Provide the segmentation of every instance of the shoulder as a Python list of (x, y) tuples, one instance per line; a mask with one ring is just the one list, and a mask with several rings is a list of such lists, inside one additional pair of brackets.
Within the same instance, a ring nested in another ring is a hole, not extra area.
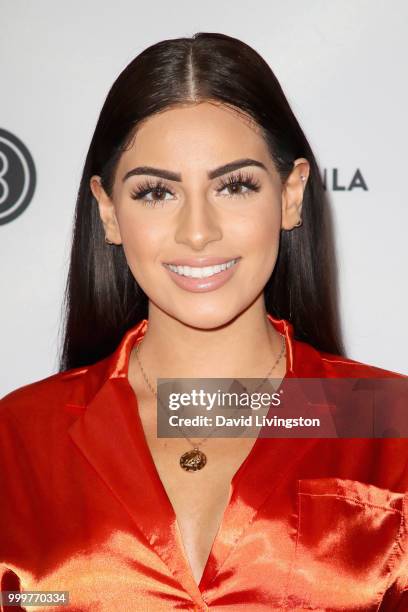
[(344, 356), (323, 351), (306, 342), (294, 338), (291, 348), (293, 352), (293, 367), (295, 374), (299, 377), (344, 378), (408, 378), (404, 374), (393, 371), (355, 360)]
[(360, 362), (349, 358), (324, 352), (319, 352), (322, 364), (328, 376), (332, 375), (334, 376), (356, 378), (406, 378), (403, 374), (369, 364)]
[[(20, 387), (8, 393), (0, 399), (0, 423), (10, 419), (25, 423), (29, 422), (41, 416), (46, 417), (70, 403), (82, 405), (86, 400), (89, 393), (89, 383), (92, 379), (92, 373), (97, 374), (99, 363), (95, 365), (72, 369), (54, 374)], [(95, 384), (98, 377), (95, 375)]]

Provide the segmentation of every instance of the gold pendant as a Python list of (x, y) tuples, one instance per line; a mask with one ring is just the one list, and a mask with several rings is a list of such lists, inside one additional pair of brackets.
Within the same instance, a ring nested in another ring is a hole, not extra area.
[(195, 449), (185, 452), (180, 458), (180, 465), (184, 470), (189, 471), (196, 471), (202, 469), (206, 465), (207, 459), (205, 454), (197, 448), (193, 448)]

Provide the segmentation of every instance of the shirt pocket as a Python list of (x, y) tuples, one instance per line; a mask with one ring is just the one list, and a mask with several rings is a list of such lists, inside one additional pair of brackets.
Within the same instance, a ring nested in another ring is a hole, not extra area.
[(407, 546), (407, 533), (406, 529), (408, 501), (407, 494), (395, 492), (358, 481), (334, 478), (301, 479), (297, 481), (296, 508), (296, 517), (297, 522), (295, 551), (289, 579), (288, 602), (292, 607), (302, 607), (306, 609), (333, 610), (376, 610), (387, 588), (400, 568)]

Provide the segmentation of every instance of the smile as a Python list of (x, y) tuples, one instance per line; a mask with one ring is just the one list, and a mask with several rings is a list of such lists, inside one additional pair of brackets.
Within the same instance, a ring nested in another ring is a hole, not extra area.
[(181, 276), (192, 278), (208, 278), (215, 275), (220, 273), (232, 267), (237, 263), (238, 259), (234, 259), (229, 261), (222, 264), (212, 266), (204, 267), (178, 266), (170, 264), (164, 264), (167, 268)]

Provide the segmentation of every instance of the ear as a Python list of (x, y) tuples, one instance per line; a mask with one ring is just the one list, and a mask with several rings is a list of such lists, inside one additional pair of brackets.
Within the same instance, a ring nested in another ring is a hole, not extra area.
[(282, 194), (282, 229), (289, 230), (301, 224), (301, 216), (304, 190), (307, 182), (310, 170), (309, 162), (304, 158), (299, 158), (294, 161), (294, 165), (293, 169), (283, 185)]
[(113, 202), (107, 194), (101, 184), (101, 176), (93, 175), (90, 180), (90, 188), (94, 197), (97, 201), (100, 217), (104, 227), (105, 234), (105, 238), (111, 242), (118, 245), (122, 243), (119, 227)]

